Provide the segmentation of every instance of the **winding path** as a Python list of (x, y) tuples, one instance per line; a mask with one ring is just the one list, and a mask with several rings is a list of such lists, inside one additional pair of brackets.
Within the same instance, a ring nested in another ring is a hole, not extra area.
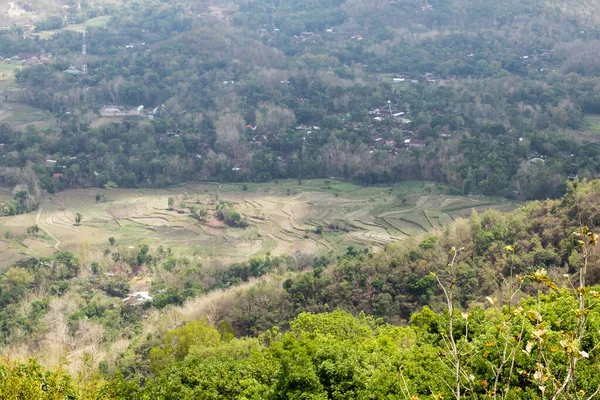
[(40, 206), (37, 213), (36, 218), (36, 223), (40, 228), (43, 231), (56, 242), (54, 246), (56, 250), (60, 251), (59, 247), (61, 243), (61, 241), (51, 234), (47, 229), (42, 226), (40, 220), (41, 214), (43, 210), (43, 206)]

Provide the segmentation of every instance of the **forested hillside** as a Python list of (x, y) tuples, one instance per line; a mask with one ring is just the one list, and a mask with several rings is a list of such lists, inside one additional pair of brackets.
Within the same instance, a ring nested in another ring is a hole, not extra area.
[[(592, 17), (598, 9), (596, 2), (502, 1), (315, 1), (163, 3), (149, 1), (111, 6), (84, 4), (75, 14), (93, 18), (87, 28), (69, 10), (64, 29), (49, 31), (39, 24), (32, 32), (14, 27), (0, 33), (0, 56), (22, 60), (24, 67), (15, 72), (18, 95), (23, 102), (51, 112), (58, 121), (54, 128), (38, 129), (34, 124), (21, 132), (4, 125), (0, 131), (3, 148), (2, 166), (33, 169), (45, 190), (106, 185), (111, 181), (122, 187), (162, 187), (189, 180), (254, 181), (287, 178), (334, 177), (362, 184), (381, 184), (410, 179), (434, 180), (454, 186), (459, 193), (478, 193), (525, 199), (561, 196), (567, 177), (594, 178), (598, 169), (598, 125), (595, 118), (600, 109), (596, 88), (598, 24)], [(83, 42), (88, 46), (86, 59), (80, 54)], [(80, 73), (85, 60), (88, 74)]]

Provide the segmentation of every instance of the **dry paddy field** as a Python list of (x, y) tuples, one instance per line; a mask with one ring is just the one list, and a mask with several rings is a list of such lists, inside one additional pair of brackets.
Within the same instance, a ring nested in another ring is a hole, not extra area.
[[(503, 210), (513, 209), (518, 205), (503, 199), (484, 197), (467, 197), (443, 195), (443, 187), (426, 182), (407, 182), (394, 187), (365, 188), (335, 181), (304, 181), (301, 186), (295, 181), (251, 185), (244, 191), (242, 185), (192, 184), (163, 190), (143, 189), (112, 189), (100, 203), (95, 200), (97, 189), (63, 191), (46, 198), (38, 213), (0, 218), (0, 265), (5, 266), (21, 258), (50, 255), (58, 249), (78, 252), (83, 248), (99, 251), (109, 247), (108, 238), (114, 236), (119, 247), (136, 247), (144, 243), (154, 248), (160, 246), (169, 247), (177, 254), (198, 254), (208, 257), (217, 257), (224, 262), (238, 261), (268, 253), (276, 255), (297, 252), (314, 253), (340, 250), (351, 244), (377, 249), (396, 241), (443, 227), (459, 217), (491, 207)], [(219, 200), (231, 202), (234, 208), (248, 220), (250, 227), (243, 229), (228, 227), (211, 216), (206, 223), (200, 224), (191, 218), (189, 210), (181, 208), (181, 203), (207, 209), (212, 215)], [(37, 235), (28, 235), (25, 228), (37, 224), (42, 229)], [(174, 210), (168, 210), (168, 197), (175, 198)], [(75, 225), (75, 216), (79, 212), (83, 217), (81, 224)], [(324, 235), (313, 233), (318, 226), (324, 227)]]

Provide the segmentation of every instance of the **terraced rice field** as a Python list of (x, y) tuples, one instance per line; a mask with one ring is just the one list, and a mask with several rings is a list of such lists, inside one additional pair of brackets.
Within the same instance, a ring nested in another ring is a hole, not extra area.
[(12, 102), (6, 103), (1, 103), (2, 98), (0, 98), (0, 123), (6, 123), (15, 129), (24, 130), (30, 125), (32, 125), (41, 130), (54, 127), (56, 126), (56, 118), (49, 112), (23, 104)]
[[(242, 191), (242, 185), (192, 184), (163, 190), (141, 189), (113, 189), (98, 203), (95, 199), (98, 189), (63, 191), (45, 199), (39, 212), (0, 219), (0, 247), (0, 265), (8, 265), (20, 258), (49, 255), (58, 249), (77, 252), (84, 246), (100, 252), (109, 247), (108, 238), (114, 237), (118, 247), (136, 247), (143, 243), (155, 248), (161, 245), (181, 254), (199, 254), (208, 258), (215, 257), (225, 262), (239, 261), (269, 252), (274, 255), (289, 254), (299, 251), (306, 253), (329, 252), (343, 249), (352, 244), (377, 249), (410, 236), (419, 235), (444, 226), (476, 209), (480, 211), (491, 207), (503, 210), (513, 209), (518, 205), (503, 199), (493, 198), (452, 196), (438, 194), (443, 188), (431, 183), (409, 182), (390, 188), (364, 188), (340, 182), (316, 180), (304, 182), (301, 187), (294, 181), (253, 185)], [(228, 227), (212, 216), (219, 200), (228, 201), (250, 224), (244, 229)], [(201, 224), (191, 218), (189, 210), (181, 207), (181, 202), (208, 210), (211, 215), (206, 223)], [(36, 235), (26, 235), (26, 228), (37, 223), (42, 230)], [(173, 197), (176, 203), (172, 211), (168, 209), (168, 197)], [(76, 213), (83, 214), (81, 225), (74, 224)], [(314, 232), (319, 225), (325, 229), (322, 235)]]

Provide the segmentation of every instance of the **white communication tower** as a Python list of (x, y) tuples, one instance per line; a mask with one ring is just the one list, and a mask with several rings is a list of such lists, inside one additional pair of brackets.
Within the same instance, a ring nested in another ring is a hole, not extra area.
[(88, 70), (87, 61), (87, 57), (86, 36), (86, 26), (84, 26), (83, 37), (82, 52), (83, 58), (83, 62), (81, 70), (81, 74), (83, 75), (87, 75)]

